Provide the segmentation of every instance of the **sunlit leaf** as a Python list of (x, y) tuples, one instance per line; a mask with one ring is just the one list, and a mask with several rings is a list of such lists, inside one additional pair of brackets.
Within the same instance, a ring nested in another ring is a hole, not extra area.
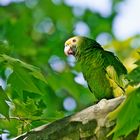
[(10, 84), (12, 89), (21, 97), (23, 96), (23, 91), (25, 91), (41, 94), (41, 92), (37, 86), (37, 83), (35, 83), (34, 78), (38, 78), (37, 79), (42, 81), (46, 83), (47, 83), (46, 80), (40, 71), (40, 69), (32, 65), (26, 63), (18, 59), (16, 59), (6, 55), (1, 55), (1, 59), (3, 63), (4, 61), (6, 66), (7, 65), (11, 67), (13, 71), (11, 75), (10, 75), (8, 80), (8, 84)]
[(133, 131), (137, 129), (140, 124), (139, 121), (140, 123), (140, 108), (139, 110), (140, 106), (140, 88), (138, 88), (138, 89), (129, 94), (127, 98), (123, 104), (118, 108), (120, 109), (116, 111), (116, 110), (111, 113), (110, 113), (109, 117), (112, 119), (116, 119), (116, 125), (114, 129), (112, 130), (110, 134), (114, 133), (114, 135), (113, 140), (115, 140), (119, 137), (122, 136), (126, 136), (132, 132)]
[(10, 76), (8, 80), (8, 84), (10, 84), (12, 89), (17, 92), (20, 97), (24, 96), (23, 95), (23, 92), (24, 90), (30, 92), (41, 94), (41, 92), (35, 84), (33, 80), (33, 78), (30, 74), (30, 72), (26, 70), (21, 68), (21, 67), (15, 65), (13, 71), (13, 72)]

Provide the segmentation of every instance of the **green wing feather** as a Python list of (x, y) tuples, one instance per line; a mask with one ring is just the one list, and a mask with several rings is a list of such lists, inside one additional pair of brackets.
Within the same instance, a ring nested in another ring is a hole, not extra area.
[(114, 96), (119, 96), (123, 94), (125, 85), (126, 85), (126, 81), (127, 82), (125, 78), (125, 74), (127, 74), (127, 70), (126, 69), (120, 61), (117, 56), (113, 56), (115, 55), (111, 52), (105, 51), (101, 52), (104, 54), (102, 55), (104, 60), (104, 69), (106, 70), (106, 74), (108, 75), (106, 75), (110, 83), (110, 86), (112, 86), (114, 94)]
[(100, 99), (107, 98), (111, 98), (113, 97), (112, 90), (110, 87), (110, 84), (106, 76), (104, 75), (106, 75), (106, 71), (101, 67), (96, 68), (95, 70), (95, 67), (93, 71), (92, 69), (92, 74), (91, 72), (87, 78), (85, 75), (85, 78), (87, 81), (89, 88), (91, 91), (92, 92), (93, 92), (96, 98), (100, 100)]
[(113, 56), (115, 55), (111, 52), (105, 51), (103, 52), (104, 66), (109, 76), (120, 86), (124, 87), (122, 80), (123, 80), (123, 76), (128, 73), (127, 72), (127, 71), (123, 64), (121, 63), (117, 56)]

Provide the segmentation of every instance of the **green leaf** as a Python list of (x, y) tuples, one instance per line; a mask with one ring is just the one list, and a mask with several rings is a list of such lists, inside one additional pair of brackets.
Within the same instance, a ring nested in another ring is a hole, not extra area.
[(0, 40), (0, 54), (7, 54), (9, 52), (9, 48), (8, 43), (9, 42)]
[(132, 85), (138, 85), (140, 82), (140, 67), (139, 66), (137, 67), (128, 74), (127, 77), (130, 81), (129, 84)]
[(8, 66), (9, 64), (16, 72), (16, 68), (17, 66), (22, 68), (23, 69), (29, 70), (31, 72), (32, 76), (33, 76), (38, 79), (46, 83), (47, 84), (46, 78), (44, 77), (39, 68), (32, 65), (26, 63), (18, 59), (16, 59), (7, 55), (3, 54), (4, 55), (0, 55), (0, 60), (6, 62)]
[(119, 137), (122, 136), (126, 136), (132, 132), (133, 131), (139, 128), (137, 127), (140, 126), (140, 88), (138, 88), (138, 89), (134, 91), (129, 94), (128, 95), (125, 101), (119, 108), (119, 109), (116, 110), (109, 114), (110, 119), (113, 120), (111, 119), (116, 119), (116, 125), (109, 135), (113, 133), (114, 133), (113, 140), (115, 140)]
[(139, 126), (139, 131), (137, 137), (137, 139), (135, 140), (140, 140), (140, 128)]
[(46, 79), (40, 71), (34, 70), (36, 71), (31, 72), (32, 75), (39, 80), (43, 81), (44, 83), (48, 84), (48, 83)]
[(3, 61), (5, 65), (12, 68), (13, 72), (12, 73), (9, 77), (8, 80), (8, 85), (9, 83), (13, 91), (17, 91), (16, 92), (22, 99), (23, 97), (23, 91), (26, 91), (39, 94), (43, 94), (42, 93), (39, 88), (36, 80), (34, 79), (37, 79), (44, 82), (46, 85), (47, 83), (47, 82), (45, 78), (41, 72), (40, 69), (32, 65), (26, 63), (18, 59), (16, 59), (7, 55), (3, 54), (1, 55), (0, 56), (0, 60), (2, 63)]
[(15, 65), (19, 65), (19, 66), (27, 69), (32, 71), (41, 70), (39, 68), (32, 65), (26, 63), (20, 60), (9, 56), (4, 54), (0, 54), (0, 58), (2, 59), (0, 59), (2, 63), (4, 60), (5, 63), (11, 65), (13, 68)]
[(10, 84), (12, 89), (18, 93), (18, 94), (22, 99), (23, 95), (23, 91), (26, 91), (34, 93), (41, 94), (41, 92), (34, 82), (32, 75), (31, 76), (30, 71), (28, 71), (17, 65), (15, 65), (13, 71), (13, 73), (9, 76), (8, 83), (9, 84)]
[(134, 63), (137, 64), (139, 67), (140, 65), (140, 60), (138, 60)]
[[(23, 118), (28, 118), (32, 121), (35, 117), (40, 117), (41, 115), (41, 110), (40, 112), (38, 105), (37, 107), (37, 103), (35, 99), (32, 99), (28, 97), (26, 101), (26, 102), (21, 101), (17, 99), (14, 100), (15, 107), (14, 114), (15, 112), (16, 116), (25, 117)], [(39, 115), (35, 115), (38, 113), (39, 111)]]
[(6, 104), (6, 99), (8, 101), (9, 100), (6, 94), (0, 86), (0, 113), (6, 117), (7, 118), (9, 118), (9, 107), (7, 103)]

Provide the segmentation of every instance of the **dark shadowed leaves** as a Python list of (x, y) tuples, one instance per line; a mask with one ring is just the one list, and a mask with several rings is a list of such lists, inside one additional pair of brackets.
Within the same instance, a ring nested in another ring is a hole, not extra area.
[(129, 84), (134, 86), (135, 84), (135, 86), (139, 84), (140, 82), (140, 60), (139, 60), (134, 64), (137, 64), (137, 67), (128, 74), (127, 77), (130, 81)]
[(1, 114), (7, 118), (9, 118), (9, 106), (6, 101), (9, 101), (9, 99), (3, 89), (0, 87), (0, 114)]

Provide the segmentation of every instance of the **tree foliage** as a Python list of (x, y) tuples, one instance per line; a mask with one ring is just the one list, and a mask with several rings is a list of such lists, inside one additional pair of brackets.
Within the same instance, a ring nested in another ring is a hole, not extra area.
[[(109, 114), (110, 118), (114, 120), (116, 119), (116, 123), (117, 122), (115, 127), (111, 132), (111, 134), (114, 133), (114, 139), (115, 139), (121, 136), (127, 136), (132, 132), (139, 129), (140, 121), (140, 115), (139, 117), (140, 111), (140, 86), (136, 87), (131, 92), (127, 94), (127, 97), (124, 103), (123, 103), (113, 112)], [(128, 76), (127, 76), (130, 81), (129, 84), (135, 86), (133, 85), (137, 86), (140, 82), (140, 79), (138, 79), (140, 71), (140, 68), (139, 61), (135, 64), (139, 64), (138, 65), (133, 71), (132, 70)], [(137, 139), (139, 140), (139, 134), (140, 136), (139, 132), (138, 135)]]
[[(117, 14), (115, 7), (120, 1), (114, 1), (112, 5), (112, 11), (111, 15), (104, 17), (97, 12), (86, 9), (83, 10), (83, 14), (75, 14), (74, 9), (80, 10), (82, 8), (67, 5), (63, 0), (58, 1), (52, 0), (46, 0), (36, 1), (36, 3), (29, 3), (26, 1), (15, 3), (11, 3), (5, 6), (0, 6), (0, 80), (2, 83), (0, 89), (0, 133), (8, 133), (10, 137), (14, 137), (24, 132), (43, 124), (48, 123), (78, 111), (94, 103), (95, 99), (88, 89), (85, 83), (78, 80), (80, 74), (79, 67), (74, 62), (73, 58), (68, 58), (63, 54), (64, 43), (67, 38), (76, 34), (75, 32), (76, 24), (81, 22), (87, 25), (89, 29), (87, 36), (95, 39), (99, 37), (99, 35), (105, 34), (110, 37), (104, 47), (109, 50), (113, 50), (123, 62), (130, 73), (127, 77), (130, 81), (128, 88), (127, 87), (128, 96), (125, 102), (120, 107), (117, 112), (114, 112), (112, 119), (117, 119), (117, 124), (113, 130), (115, 138), (123, 135), (125, 136), (135, 129), (138, 129), (139, 125), (139, 106), (140, 102), (139, 97), (140, 92), (139, 87), (131, 91), (133, 86), (138, 86), (140, 81), (140, 61), (133, 65), (134, 61), (140, 59), (138, 52), (140, 47), (138, 42), (140, 36), (138, 35), (122, 41), (118, 41), (113, 34), (112, 27), (114, 19)], [(73, 108), (68, 107), (73, 105)], [(128, 128), (128, 121), (130, 126)], [(138, 65), (136, 69), (136, 64)]]

